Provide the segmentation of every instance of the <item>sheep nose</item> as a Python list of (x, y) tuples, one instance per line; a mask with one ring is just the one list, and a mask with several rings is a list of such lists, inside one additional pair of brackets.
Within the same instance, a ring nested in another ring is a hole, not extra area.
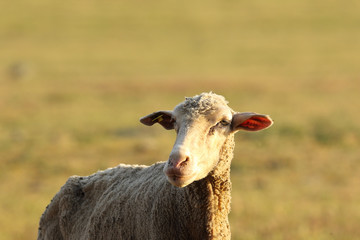
[(169, 158), (169, 166), (175, 168), (179, 169), (186, 166), (190, 161), (190, 154), (179, 152), (175, 153), (172, 153)]

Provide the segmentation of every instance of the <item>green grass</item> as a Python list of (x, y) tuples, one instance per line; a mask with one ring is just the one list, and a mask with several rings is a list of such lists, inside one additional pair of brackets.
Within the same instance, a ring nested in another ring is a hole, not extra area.
[[(91, 1), (62, 1), (57, 3), (41, 0), (33, 1), (18, 0), (0, 2), (0, 110), (0, 239), (36, 239), (39, 218), (53, 196), (71, 175), (88, 175), (98, 170), (124, 163), (150, 164), (167, 159), (176, 133), (165, 131), (159, 127), (148, 128), (140, 125), (138, 118), (155, 110), (172, 108), (185, 97), (211, 90), (225, 96), (237, 111), (254, 111), (270, 114), (276, 122), (271, 129), (257, 133), (238, 133), (236, 140), (236, 153), (232, 166), (233, 195), (231, 221), (233, 239), (249, 240), (264, 239), (356, 239), (360, 234), (358, 226), (360, 219), (360, 161), (359, 88), (360, 17), (358, 1), (321, 0), (313, 1), (194, 1), (190, 2), (152, 1), (109, 2)], [(13, 74), (17, 67), (23, 70), (23, 74)]]

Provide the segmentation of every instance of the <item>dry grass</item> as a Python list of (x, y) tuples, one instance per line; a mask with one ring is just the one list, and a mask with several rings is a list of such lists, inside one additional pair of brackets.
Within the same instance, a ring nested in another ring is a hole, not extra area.
[(236, 156), (232, 165), (233, 199), (231, 218), (233, 239), (356, 239), (360, 234), (358, 226), (360, 219), (360, 163), (359, 88), (360, 17), (358, 1), (271, 1), (228, 2), (205, 1), (181, 2), (158, 1), (154, 2), (138, 1), (126, 2), (68, 1), (56, 3), (41, 0), (35, 1), (16, 0), (0, 2), (1, 16), (0, 97), (0, 239), (36, 239), (38, 221), (47, 204), (70, 175), (84, 175), (122, 163), (150, 164), (157, 161), (166, 160), (174, 138), (174, 132), (163, 131), (160, 127), (148, 128), (141, 126), (138, 121), (141, 116), (158, 109), (170, 109), (185, 97), (211, 90), (226, 96), (233, 108), (240, 111), (254, 111), (271, 114), (276, 123), (270, 130), (258, 133), (239, 133), (237, 137)]

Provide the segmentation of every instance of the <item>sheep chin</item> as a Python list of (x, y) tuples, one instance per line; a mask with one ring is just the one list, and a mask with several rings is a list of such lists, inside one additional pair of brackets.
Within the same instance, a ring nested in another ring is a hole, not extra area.
[(166, 175), (167, 177), (168, 182), (172, 184), (173, 186), (177, 187), (182, 188), (187, 186), (193, 182), (194, 182), (195, 178), (195, 176), (184, 176), (170, 175)]

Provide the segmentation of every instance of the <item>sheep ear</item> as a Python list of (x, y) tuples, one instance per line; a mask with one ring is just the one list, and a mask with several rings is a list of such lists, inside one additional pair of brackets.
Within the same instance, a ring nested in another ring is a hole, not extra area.
[(158, 123), (162, 125), (165, 129), (169, 130), (174, 129), (174, 123), (173, 116), (171, 111), (158, 111), (143, 117), (140, 120), (140, 122), (148, 126), (152, 126), (153, 124)]
[(248, 112), (243, 112), (245, 113), (237, 113), (233, 115), (233, 117), (231, 125), (232, 131), (244, 130), (251, 131), (258, 131), (270, 127), (273, 123), (272, 119), (267, 115), (260, 114)]

